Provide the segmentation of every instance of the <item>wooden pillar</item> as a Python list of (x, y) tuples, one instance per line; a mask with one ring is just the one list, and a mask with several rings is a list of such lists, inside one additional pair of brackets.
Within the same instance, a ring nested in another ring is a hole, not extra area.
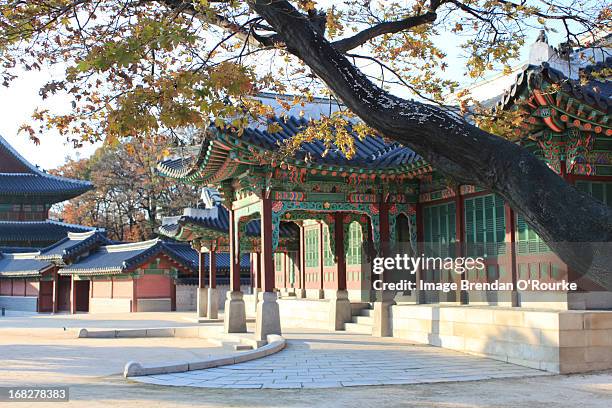
[[(417, 202), (415, 206), (416, 228), (417, 243), (416, 248), (417, 252), (417, 256), (423, 255), (424, 247), (424, 220), (423, 203)], [(421, 269), (419, 268), (416, 272), (415, 280), (418, 288), (423, 278)], [(420, 304), (425, 301), (424, 297), (420, 290), (417, 289), (416, 294), (416, 302)]]
[(263, 198), (262, 201), (261, 228), (261, 254), (262, 290), (265, 292), (273, 292), (275, 284), (275, 275), (272, 242), (272, 215), (271, 200), (268, 198)]
[[(457, 188), (455, 198), (455, 223), (456, 230), (455, 232), (456, 237), (455, 257), (464, 257), (465, 235), (465, 227), (463, 213), (464, 215), (464, 201), (459, 187)], [(469, 302), (467, 291), (457, 290), (458, 302), (462, 304), (468, 304)], [(466, 273), (465, 271), (460, 274), (460, 279), (466, 279)]]
[(229, 211), (229, 241), (230, 263), (230, 291), (235, 292), (240, 292), (240, 261), (239, 238), (237, 221), (235, 215), (235, 210), (231, 209)]
[(216, 287), (216, 276), (217, 272), (216, 255), (216, 250), (212, 248), (209, 252), (209, 275), (208, 280), (210, 289), (215, 289)]
[(337, 269), (337, 278), (338, 280), (337, 289), (343, 291), (347, 289), (347, 281), (346, 260), (344, 244), (344, 228), (343, 221), (344, 213), (337, 213), (334, 215), (335, 227), (335, 249), (334, 247)]
[(57, 313), (58, 309), (58, 278), (57, 271), (53, 272), (52, 294), (52, 313)]
[(306, 298), (306, 280), (305, 276), (306, 268), (306, 259), (305, 254), (306, 250), (305, 245), (305, 229), (303, 223), (299, 227), (299, 245), (298, 249), (299, 255), (300, 291), (300, 298)]
[(198, 288), (202, 289), (206, 287), (205, 276), (206, 275), (205, 268), (206, 270), (205, 263), (205, 254), (199, 250), (198, 251), (198, 258), (199, 262), (198, 275)]
[(269, 334), (281, 334), (280, 315), (279, 308), (274, 291), (275, 277), (272, 240), (273, 225), (272, 212), (272, 201), (268, 198), (261, 198), (261, 245), (262, 287), (263, 292), (258, 294), (258, 302), (256, 308), (256, 317), (255, 340), (265, 340)]
[(261, 256), (261, 252), (257, 252), (256, 254), (255, 252), (256, 269), (257, 273), (256, 278), (256, 287), (259, 289), (263, 288), (262, 287), (262, 275)]
[(319, 254), (318, 261), (319, 259), (319, 298), (324, 299), (324, 253), (325, 255), (324, 246), (325, 244), (324, 239), (324, 226), (322, 221), (319, 221), (318, 225), (319, 227), (319, 246), (318, 250)]
[(132, 280), (133, 282), (133, 286), (132, 305), (132, 312), (138, 312), (137, 297), (137, 284), (138, 280), (137, 278), (133, 278)]
[(76, 311), (76, 296), (75, 283), (75, 279), (74, 275), (71, 275), (70, 299), (70, 313), (75, 315)]
[(506, 228), (505, 241), (509, 251), (509, 253), (507, 257), (511, 273), (511, 279), (513, 287), (511, 294), (511, 303), (514, 308), (519, 306), (517, 287), (517, 267), (516, 244), (516, 216), (514, 211), (507, 202), (504, 205), (506, 224)]
[(171, 282), (171, 294), (170, 292), (171, 298), (171, 311), (176, 311), (176, 281), (171, 277), (170, 276)]

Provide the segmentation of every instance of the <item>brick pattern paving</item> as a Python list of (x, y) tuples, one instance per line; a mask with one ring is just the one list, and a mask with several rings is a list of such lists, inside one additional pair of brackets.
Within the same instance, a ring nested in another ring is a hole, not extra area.
[(323, 388), (377, 385), (389, 385), (483, 380), (501, 378), (540, 376), (548, 373), (503, 362), (464, 354), (434, 347), (416, 345), (359, 335), (330, 335), (309, 336), (305, 339), (289, 340), (286, 349), (276, 354), (257, 360), (224, 367), (180, 373), (130, 378), (135, 381), (158, 385), (212, 388), (271, 388), (275, 389), (298, 388)]

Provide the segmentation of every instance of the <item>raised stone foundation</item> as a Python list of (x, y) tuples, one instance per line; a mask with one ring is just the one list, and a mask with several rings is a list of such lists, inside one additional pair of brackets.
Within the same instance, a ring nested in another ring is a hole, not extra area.
[(393, 336), (419, 343), (423, 343), (488, 357), (524, 366), (560, 373), (575, 373), (612, 368), (612, 311), (567, 311), (475, 306), (429, 305), (395, 305), (390, 308), (390, 329)]
[(170, 298), (154, 298), (150, 299), (137, 299), (137, 312), (166, 312), (171, 311), (172, 303)]
[(10, 310), (22, 311), (33, 312), (37, 312), (37, 302), (38, 298), (35, 296), (0, 296), (0, 308), (4, 308)]
[(129, 298), (94, 298), (89, 298), (89, 313), (127, 313), (131, 312), (132, 306), (132, 300)]
[(331, 305), (329, 300), (307, 299), (278, 299), (279, 310), (281, 323), (281, 327), (303, 328), (324, 329), (329, 329), (330, 323), (330, 309)]

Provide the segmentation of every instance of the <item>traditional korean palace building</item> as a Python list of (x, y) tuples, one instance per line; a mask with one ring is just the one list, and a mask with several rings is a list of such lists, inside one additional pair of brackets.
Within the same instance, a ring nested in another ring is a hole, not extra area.
[[(487, 257), (484, 270), (471, 270), (462, 275), (474, 282), (498, 281), (511, 283), (528, 278), (551, 282), (571, 278), (571, 272), (544, 244), (521, 216), (495, 195), (471, 185), (453, 185), (411, 149), (375, 136), (355, 137), (355, 155), (350, 159), (317, 141), (303, 144), (293, 157), (278, 161), (274, 156), (280, 144), (304, 130), (315, 115), (339, 109), (327, 100), (317, 100), (305, 107), (300, 106), (281, 117), (270, 119), (281, 131), (271, 132), (257, 123), (240, 133), (209, 126), (195, 153), (169, 159), (157, 165), (159, 173), (185, 183), (218, 189), (223, 201), (214, 217), (197, 216), (195, 208), (167, 221), (159, 233), (190, 243), (213, 256), (221, 247), (230, 250), (230, 287), (225, 306), (225, 331), (246, 332), (246, 315), (254, 308), (257, 339), (281, 332), (281, 325), (358, 331), (380, 336), (390, 335), (479, 354), (558, 372), (582, 371), (596, 367), (612, 367), (612, 342), (607, 342), (598, 359), (588, 352), (593, 345), (585, 340), (597, 317), (612, 325), (612, 312), (589, 313), (583, 310), (612, 308), (610, 293), (558, 292), (547, 294), (515, 290), (504, 293), (419, 293), (404, 291), (392, 298), (372, 292), (369, 261), (374, 254), (384, 254), (397, 243), (403, 252), (460, 255), (462, 250)], [(575, 82), (545, 62), (524, 66), (504, 93), (492, 99), (498, 110), (526, 106), (529, 114), (517, 138), (570, 184), (612, 205), (612, 125), (610, 118), (612, 87), (608, 81), (591, 78), (585, 83)], [(252, 284), (256, 297), (242, 293), (237, 259), (246, 252), (254, 259)], [(428, 281), (451, 281), (459, 278), (446, 270), (424, 271), (418, 278)], [(570, 361), (563, 344), (570, 329), (580, 338), (575, 361)], [(289, 224), (298, 227), (297, 237), (282, 232)], [(279, 95), (261, 95), (261, 100), (274, 105)], [(567, 309), (584, 309), (577, 315)], [(600, 63), (612, 66), (610, 58)], [(307, 111), (303, 117), (296, 110)]]
[[(0, 137), (0, 306), (15, 310), (46, 312), (128, 312), (162, 310), (190, 310), (195, 304), (199, 265), (209, 269), (209, 254), (199, 254), (188, 245), (157, 240), (127, 244), (113, 242), (106, 237), (103, 229), (68, 224), (48, 219), (49, 209), (53, 204), (73, 198), (94, 188), (89, 182), (53, 176), (40, 170), (28, 162), (11, 147), (6, 140)], [(226, 285), (229, 271), (229, 254), (219, 253), (214, 264), (221, 275), (218, 280), (220, 285)], [(241, 266), (246, 287), (248, 283), (250, 266), (248, 255), (244, 255)]]
[(30, 247), (41, 248), (52, 244), (65, 237), (68, 232), (85, 232), (96, 228), (68, 224), (48, 219), (50, 209), (52, 205), (78, 196), (92, 189), (93, 185), (89, 182), (54, 176), (43, 171), (29, 163), (0, 136), (0, 246), (1, 250), (18, 251), (18, 247)]

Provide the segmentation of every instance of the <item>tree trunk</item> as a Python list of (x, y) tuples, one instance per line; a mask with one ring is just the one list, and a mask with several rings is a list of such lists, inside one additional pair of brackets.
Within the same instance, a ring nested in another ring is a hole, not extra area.
[(309, 22), (286, 1), (255, 0), (250, 6), (267, 21), (283, 39), (289, 51), (310, 67), (345, 104), (367, 124), (385, 136), (413, 149), (438, 170), (462, 184), (471, 184), (484, 188), (501, 196), (532, 225), (542, 239), (574, 270), (610, 290), (612, 286), (610, 267), (612, 263), (612, 212), (609, 207), (569, 185), (531, 153), (516, 144), (481, 130), (440, 107), (402, 99), (392, 95), (375, 85), (369, 80), (311, 26)]

